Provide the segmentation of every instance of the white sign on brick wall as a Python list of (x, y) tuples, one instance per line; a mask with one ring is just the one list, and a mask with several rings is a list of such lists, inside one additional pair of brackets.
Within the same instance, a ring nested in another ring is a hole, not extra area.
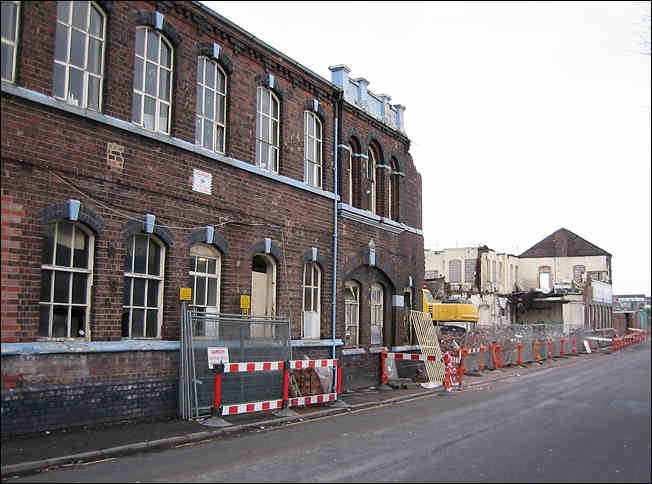
[(198, 169), (193, 169), (193, 190), (198, 192), (210, 195), (212, 194), (212, 174)]

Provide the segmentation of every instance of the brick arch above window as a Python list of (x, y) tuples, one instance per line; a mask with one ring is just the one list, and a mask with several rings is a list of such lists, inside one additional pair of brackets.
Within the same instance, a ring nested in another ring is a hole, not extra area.
[[(215, 61), (220, 65), (226, 74), (228, 76), (232, 74), (234, 70), (234, 66), (229, 56), (226, 55), (221, 47), (217, 44), (206, 42), (199, 42), (196, 44), (197, 50), (197, 56), (203, 56)], [(215, 51), (214, 45), (218, 45), (217, 57), (215, 57), (216, 49)]]
[(314, 103), (315, 99), (310, 99), (305, 101), (303, 107), (304, 111), (308, 111), (316, 115), (322, 123), (322, 128), (324, 132), (325, 128), (328, 124), (328, 117), (326, 112), (321, 102), (319, 102), (317, 108), (318, 108), (316, 112), (314, 108)]
[(279, 264), (283, 261), (283, 251), (277, 243), (270, 239), (269, 247), (269, 251), (266, 250), (266, 239), (259, 239), (253, 244), (251, 246), (249, 250), (251, 259), (257, 254), (271, 254)]
[(382, 146), (378, 140), (371, 136), (367, 140), (367, 150), (373, 150), (376, 156), (376, 164), (385, 164), (385, 157)]
[[(138, 233), (147, 233), (146, 228), (146, 221), (141, 221), (133, 220), (128, 222), (123, 230), (123, 236), (125, 241), (128, 242), (132, 236)], [(159, 237), (163, 242), (163, 243), (169, 247), (173, 245), (173, 238), (171, 233), (168, 228), (157, 221), (155, 221), (152, 233)]]
[(181, 41), (181, 36), (171, 23), (166, 19), (164, 15), (159, 12), (145, 11), (139, 11), (134, 13), (134, 21), (137, 26), (149, 26), (162, 32), (172, 44), (175, 49)]
[(114, 7), (116, 2), (113, 0), (95, 0), (105, 11), (105, 13), (110, 14), (112, 11)]
[(47, 207), (41, 210), (39, 214), (44, 229), (50, 223), (60, 219), (77, 221), (87, 226), (92, 229), (95, 235), (99, 235), (103, 230), (104, 226), (104, 222), (103, 218), (90, 209), (85, 207), (83, 204), (79, 204), (78, 214), (71, 217), (71, 202), (77, 202), (72, 199), (68, 202)]
[(394, 171), (398, 173), (399, 174), (404, 175), (404, 169), (405, 161), (393, 150), (388, 153), (388, 159), (395, 162), (395, 166), (393, 166)]
[[(280, 104), (279, 108), (280, 112), (279, 114), (283, 113), (283, 99), (285, 94), (283, 90), (278, 87), (278, 79), (272, 74), (260, 74), (255, 76), (255, 83), (257, 87), (263, 87), (271, 90), (278, 98)], [(282, 119), (280, 115), (279, 119)]]
[(218, 250), (223, 256), (227, 254), (228, 250), (228, 243), (224, 237), (218, 232), (209, 230), (209, 226), (205, 228), (198, 230), (188, 236), (188, 241), (190, 246), (200, 243), (206, 244), (211, 246)]
[(301, 260), (302, 265), (308, 262), (316, 262), (322, 271), (325, 272), (327, 265), (327, 261), (322, 255), (320, 251), (318, 251), (315, 259), (313, 261), (312, 249), (306, 252), (302, 255)]

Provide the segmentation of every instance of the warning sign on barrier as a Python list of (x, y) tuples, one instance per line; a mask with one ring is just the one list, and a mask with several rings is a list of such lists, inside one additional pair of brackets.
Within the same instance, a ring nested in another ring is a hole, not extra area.
[(208, 366), (210, 370), (216, 365), (221, 363), (228, 364), (229, 362), (228, 348), (224, 347), (207, 347), (208, 357)]

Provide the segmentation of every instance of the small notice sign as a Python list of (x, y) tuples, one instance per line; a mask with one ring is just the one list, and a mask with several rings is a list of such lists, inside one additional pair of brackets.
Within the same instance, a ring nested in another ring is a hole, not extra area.
[(250, 307), (250, 296), (248, 295), (241, 295), (240, 298), (240, 308), (243, 309), (249, 309)]
[(192, 299), (192, 289), (190, 288), (180, 288), (180, 292), (179, 299), (183, 301), (191, 301)]
[(228, 348), (224, 347), (207, 347), (208, 357), (208, 366), (211, 370), (215, 365), (222, 363), (227, 365), (229, 362)]
[(588, 341), (584, 340), (584, 346), (587, 353), (591, 353), (591, 350), (590, 345)]
[(193, 190), (202, 193), (210, 195), (212, 192), (212, 176), (210, 173), (197, 169), (193, 169)]

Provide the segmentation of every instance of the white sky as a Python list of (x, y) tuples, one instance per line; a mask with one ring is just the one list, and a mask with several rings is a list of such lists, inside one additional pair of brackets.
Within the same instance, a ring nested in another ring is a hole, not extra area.
[(648, 2), (208, 2), (203, 3), (271, 46), (330, 81), (329, 65), (346, 64), (351, 70), (350, 76), (367, 78), (371, 92), (391, 95), (393, 104), (406, 105), (405, 126), (412, 143), (410, 152), (423, 179), (423, 228), (426, 249), (485, 244), (498, 252), (519, 254), (563, 226), (612, 254), (614, 294), (651, 293), (650, 55), (641, 55), (639, 41), (641, 13)]

